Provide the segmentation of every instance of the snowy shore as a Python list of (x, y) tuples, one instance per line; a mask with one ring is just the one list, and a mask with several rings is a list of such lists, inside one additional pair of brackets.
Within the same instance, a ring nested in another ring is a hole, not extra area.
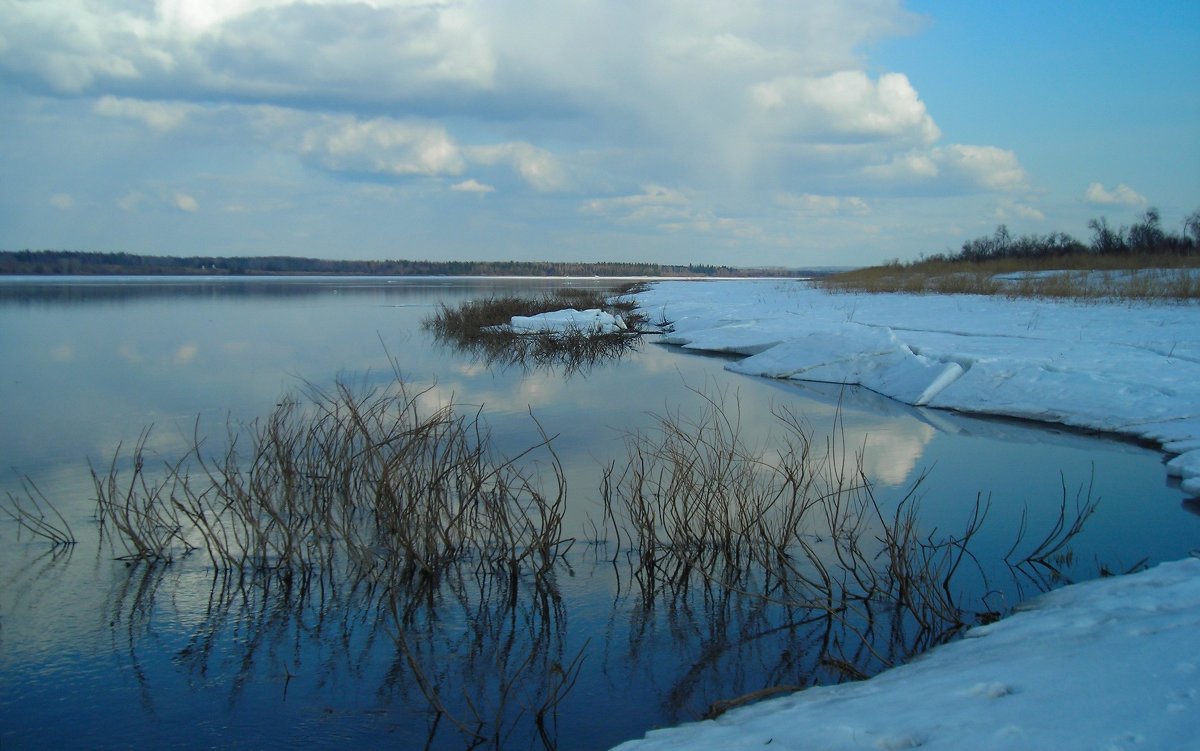
[[(1166, 465), (1187, 493), (1200, 494), (1200, 305), (1083, 303), (970, 296), (829, 294), (797, 282), (765, 281), (658, 282), (636, 298), (644, 312), (675, 324), (666, 341), (695, 349), (747, 355), (728, 367), (743, 374), (858, 384), (909, 404), (1038, 420), (1121, 434), (1157, 443), (1173, 457)], [(1200, 633), (1200, 559), (1192, 558), (1126, 576), (1074, 585), (1034, 599), (1012, 616), (867, 681), (813, 689), (730, 712), (719, 719), (656, 731), (618, 747), (622, 751), (673, 749), (882, 749), (912, 748), (947, 749), (1200, 749), (1200, 663), (1194, 648)]]

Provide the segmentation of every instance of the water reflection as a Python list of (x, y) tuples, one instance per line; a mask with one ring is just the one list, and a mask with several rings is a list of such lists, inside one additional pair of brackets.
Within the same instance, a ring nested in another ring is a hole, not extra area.
[[(740, 401), (742, 427), (769, 446), (773, 407), (795, 405), (823, 445), (839, 419), (849, 453), (860, 449), (880, 503), (893, 509), (918, 474), (929, 472), (920, 492), (923, 530), (959, 532), (977, 497), (992, 498), (988, 523), (996, 537), (975, 539), (980, 552), (1002, 560), (1025, 513), (1031, 530), (1053, 522), (1065, 484), (1069, 499), (1094, 476), (1099, 510), (1073, 545), (1072, 578), (1180, 557), (1198, 546), (1200, 518), (1181, 512), (1179, 491), (1163, 486), (1160, 456), (1141, 447), (1068, 432), (908, 407), (859, 389), (749, 379), (723, 372), (722, 361), (648, 343), (615, 361), (573, 373), (494, 367), (437, 346), (419, 327), (436, 303), (492, 294), (498, 282), (313, 280), (291, 284), (208, 282), (183, 294), (172, 285), (58, 285), (39, 297), (0, 282), (0, 446), (3, 488), (20, 492), (20, 474), (28, 473), (67, 516), (81, 543), (59, 555), (3, 526), (0, 550), (0, 741), (6, 746), (422, 746), (462, 748), (481, 736), (509, 747), (605, 748), (657, 725), (700, 717), (714, 702), (777, 684), (799, 685), (846, 676), (841, 660), (858, 661), (865, 621), (837, 621), (774, 600), (742, 596), (694, 580), (688, 587), (643, 586), (616, 543), (588, 526), (601, 518), (599, 467), (627, 456), (623, 435), (652, 426), (656, 412), (694, 413), (710, 385)], [(515, 606), (509, 579), (478, 576), (473, 565), (451, 572), (419, 595), (391, 581), (345, 580), (336, 572), (291, 576), (215, 572), (199, 555), (166, 567), (124, 566), (99, 545), (87, 458), (101, 465), (153, 422), (147, 462), (156, 467), (186, 451), (200, 415), (200, 433), (218, 439), (229, 419), (254, 420), (306, 382), (328, 387), (341, 374), (371, 385), (392, 379), (388, 352), (432, 405), (482, 406), (493, 434), (510, 449), (538, 441), (530, 410), (555, 441), (570, 500), (563, 528), (580, 542), (542, 585), (519, 576)], [(1002, 611), (1022, 594), (1015, 585), (987, 606)], [(882, 657), (891, 662), (914, 648), (901, 641)], [(874, 617), (886, 645), (892, 614)], [(62, 723), (64, 705), (79, 722)]]

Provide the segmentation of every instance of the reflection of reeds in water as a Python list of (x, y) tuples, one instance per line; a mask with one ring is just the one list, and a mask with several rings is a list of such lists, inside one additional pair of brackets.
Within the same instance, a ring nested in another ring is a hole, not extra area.
[[(988, 503), (977, 496), (958, 534), (923, 532), (914, 487), (888, 511), (876, 500), (863, 469), (863, 454), (847, 451), (837, 426), (822, 451), (813, 445), (812, 432), (797, 415), (783, 409), (775, 411), (783, 436), (779, 447), (768, 451), (742, 438), (735, 400), (703, 394), (706, 407), (699, 416), (661, 415), (654, 430), (628, 436), (625, 466), (608, 465), (603, 483), (606, 524), (615, 538), (628, 542), (636, 592), (647, 610), (662, 602), (678, 603), (680, 612), (703, 615), (691, 625), (699, 633), (711, 626), (706, 652), (698, 656), (695, 670), (714, 665), (729, 652), (739, 653), (746, 644), (723, 636), (732, 621), (752, 640), (790, 629), (791, 648), (766, 673), (779, 675), (790, 684), (866, 677), (945, 641), (972, 623), (996, 617), (986, 601), (997, 562), (978, 560), (970, 547), (985, 521)], [(1048, 585), (1045, 576), (1095, 507), (1091, 499), (1077, 500), (1072, 520), (1064, 491), (1062, 510), (1054, 527), (1023, 557), (1011, 551), (999, 567), (1016, 579)], [(683, 706), (692, 691), (686, 676), (672, 688), (668, 706)], [(1023, 522), (1014, 551), (1025, 532)]]
[[(146, 463), (144, 432), (129, 456), (115, 456), (106, 473), (93, 470), (102, 529), (117, 554), (149, 565), (134, 566), (108, 617), (141, 682), (147, 683), (138, 653), (168, 569), (155, 563), (203, 550), (213, 574), (208, 606), (176, 660), (202, 676), (229, 648), (243, 651), (231, 683), (235, 696), (258, 663), (281, 664), (281, 685), (338, 667), (277, 659), (277, 651), (310, 638), (328, 646), (329, 660), (358, 676), (380, 660), (369, 644), (388, 644), (379, 694), (425, 702), (431, 740), (449, 728), (469, 745), (496, 745), (518, 736), (555, 746), (557, 711), (582, 672), (587, 648), (567, 649), (566, 608), (555, 583), (573, 541), (562, 533), (566, 483), (549, 435), (514, 456), (498, 457), (480, 411), (460, 415), (451, 404), (433, 407), (398, 379), (389, 386), (365, 390), (340, 382), (327, 391), (313, 386), (280, 402), (269, 416), (245, 425), (230, 424), (222, 446), (211, 451), (197, 430), (190, 453), (156, 471)], [(602, 469), (603, 521), (593, 527), (615, 545), (609, 562), (619, 583), (612, 619), (628, 619), (628, 649), (618, 656), (609, 640), (599, 645), (606, 670), (618, 659), (631, 674), (665, 646), (680, 654), (678, 672), (663, 689), (662, 704), (670, 717), (691, 718), (736, 687), (761, 697), (778, 684), (790, 687), (868, 676), (950, 638), (970, 623), (995, 616), (987, 602), (996, 565), (977, 560), (970, 546), (986, 519), (987, 503), (976, 498), (959, 533), (939, 536), (923, 531), (914, 494), (887, 508), (875, 499), (863, 470), (863, 455), (844, 446), (840, 429), (820, 447), (800, 416), (779, 408), (777, 439), (770, 450), (743, 438), (736, 398), (701, 392), (704, 407), (697, 415), (664, 414), (653, 429), (628, 436), (625, 460)], [(1056, 567), (1094, 505), (1089, 497), (1068, 510), (1065, 487), (1060, 520), (1022, 553), (1025, 523), (1005, 560), (996, 562), (1043, 589), (1059, 574)]]
[[(94, 472), (100, 520), (125, 560), (169, 561), (194, 550), (204, 550), (215, 573), (207, 614), (179, 658), (203, 671), (232, 629), (242, 633), (243, 665), (252, 666), (259, 643), (272, 641), (281, 628), (326, 628), (335, 641), (349, 642), (352, 633), (373, 635), (382, 626), (395, 645), (395, 663), (382, 685), (424, 696), (436, 721), (444, 719), (473, 742), (500, 741), (523, 715), (548, 742), (555, 735), (555, 710), (577, 677), (583, 654), (564, 654), (562, 604), (554, 589), (555, 566), (573, 543), (561, 531), (566, 491), (564, 475), (549, 436), (512, 457), (498, 457), (478, 411), (462, 416), (452, 404), (424, 408), (422, 396), (399, 381), (388, 387), (362, 391), (340, 382), (330, 391), (309, 387), (300, 398), (284, 399), (266, 419), (230, 427), (224, 450), (210, 456), (198, 434), (189, 454), (153, 478), (144, 456), (145, 433), (129, 457), (115, 457), (107, 474)], [(137, 623), (156, 587), (135, 586), (128, 616), (112, 623)], [(464, 623), (462, 630), (443, 630), (449, 620)], [(465, 664), (449, 655), (469, 656), (480, 664)], [(235, 690), (248, 677), (240, 674), (230, 681)], [(288, 682), (301, 667), (285, 666)], [(161, 578), (162, 566), (143, 568)]]

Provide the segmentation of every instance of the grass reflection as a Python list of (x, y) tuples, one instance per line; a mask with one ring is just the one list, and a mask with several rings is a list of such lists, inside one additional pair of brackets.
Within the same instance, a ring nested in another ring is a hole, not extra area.
[[(568, 489), (550, 434), (512, 456), (498, 455), (480, 409), (465, 413), (409, 388), (397, 375), (396, 382), (368, 390), (340, 382), (328, 391), (312, 387), (282, 400), (267, 417), (231, 426), (219, 445), (197, 434), (186, 456), (153, 468), (142, 454), (146, 436), (94, 477), (102, 539), (128, 566), (106, 612), (114, 650), (126, 656), (147, 713), (158, 712), (156, 687), (145, 654), (168, 650), (197, 692), (218, 678), (233, 707), (266, 675), (284, 694), (349, 681), (374, 684), (376, 698), (393, 711), (421, 721), (427, 747), (580, 746), (570, 727), (587, 708), (571, 702), (577, 683), (614, 675), (613, 703), (653, 693), (657, 718), (691, 719), (781, 690), (871, 676), (1000, 613), (987, 603), (1001, 576), (1042, 587), (1062, 576), (1057, 567), (1094, 506), (1090, 494), (1066, 503), (1053, 527), (1033, 535), (1023, 526), (1004, 560), (982, 561), (971, 548), (987, 518), (988, 502), (978, 496), (956, 532), (924, 529), (914, 485), (904, 499), (886, 508), (874, 498), (861, 449), (847, 446), (841, 429), (818, 446), (802, 415), (779, 409), (773, 449), (743, 437), (738, 401), (721, 392), (697, 392), (704, 407), (694, 414), (663, 413), (652, 428), (627, 434), (624, 458), (600, 467), (600, 512), (584, 554), (572, 557), (575, 539), (562, 532)], [(615, 583), (606, 623), (567, 627), (572, 603), (560, 584), (590, 558), (599, 588)], [(179, 593), (197, 589), (196, 570), (209, 572), (207, 601), (198, 614)], [(185, 619), (182, 643), (167, 645), (157, 624), (169, 615)]]

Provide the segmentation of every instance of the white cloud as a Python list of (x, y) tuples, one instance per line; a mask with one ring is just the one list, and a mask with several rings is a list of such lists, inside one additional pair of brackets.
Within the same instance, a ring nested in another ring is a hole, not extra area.
[(689, 200), (681, 191), (657, 185), (645, 185), (641, 193), (636, 194), (588, 200), (581, 208), (587, 213), (607, 216), (621, 222), (651, 222), (674, 221), (692, 217), (694, 213), (689, 205)]
[(792, 136), (803, 135), (819, 138), (862, 140), (894, 140), (930, 144), (940, 138), (940, 132), (905, 75), (897, 73), (885, 74), (874, 82), (862, 71), (846, 70), (819, 77), (785, 77), (754, 85), (750, 91), (751, 100), (767, 121), (769, 128), (786, 132)]
[(861, 216), (870, 213), (869, 205), (861, 197), (807, 194), (782, 194), (776, 197), (776, 203), (782, 207), (802, 216), (810, 217), (848, 215)]
[(1134, 206), (1143, 205), (1147, 203), (1144, 197), (1125, 184), (1118, 184), (1114, 190), (1109, 191), (1100, 182), (1093, 182), (1088, 187), (1085, 193), (1085, 197), (1088, 202), (1099, 205), (1123, 205)]
[(964, 178), (972, 185), (986, 189), (1003, 191), (1017, 189), (1025, 185), (1027, 177), (1014, 152), (990, 146), (977, 146), (956, 144), (933, 150), (932, 156), (942, 169)]
[(696, 205), (697, 201), (680, 190), (652, 184), (643, 187), (642, 192), (636, 194), (594, 199), (584, 202), (580, 208), (584, 213), (604, 217), (617, 224), (646, 226), (668, 233), (692, 233), (717, 237), (736, 242), (747, 241), (780, 244), (780, 238), (770, 236), (757, 224), (742, 218), (719, 215), (709, 208)]
[(482, 194), (490, 193), (496, 191), (493, 186), (481, 183), (472, 178), (450, 186), (451, 190), (455, 191)]
[(870, 165), (861, 170), (865, 176), (883, 183), (935, 186), (949, 192), (978, 190), (1006, 192), (1025, 188), (1029, 179), (1014, 152), (996, 147), (953, 144), (947, 146), (893, 155), (887, 163)]
[(1035, 207), (1029, 205), (1018, 201), (1008, 200), (1010, 201), (1003, 201), (997, 208), (995, 214), (996, 218), (1003, 221), (1008, 219), (1013, 218), (1037, 221), (1044, 221), (1045, 217), (1044, 213)]
[(102, 96), (93, 107), (93, 112), (108, 117), (121, 117), (140, 121), (152, 129), (165, 132), (179, 127), (191, 115), (204, 109), (200, 106), (192, 104), (176, 102), (155, 102), (109, 96)]
[(512, 142), (494, 145), (466, 148), (466, 156), (473, 162), (486, 165), (501, 163), (509, 165), (526, 183), (536, 190), (545, 192), (563, 189), (567, 183), (566, 172), (557, 158), (548, 151), (523, 142)]
[(199, 210), (199, 205), (196, 199), (189, 195), (182, 193), (175, 193), (173, 197), (173, 203), (176, 208), (184, 212), (193, 213)]
[(464, 170), (466, 163), (458, 146), (442, 126), (428, 123), (403, 122), (387, 118), (363, 120), (348, 116), (325, 117), (325, 122), (305, 133), (300, 152), (317, 159), (327, 170), (398, 175), (457, 175)]
[(131, 191), (118, 199), (117, 204), (120, 209), (124, 211), (131, 211), (136, 210), (145, 199), (144, 195), (137, 191)]
[(49, 202), (54, 208), (65, 211), (71, 209), (74, 205), (74, 200), (71, 195), (63, 193), (55, 193), (50, 197)]

